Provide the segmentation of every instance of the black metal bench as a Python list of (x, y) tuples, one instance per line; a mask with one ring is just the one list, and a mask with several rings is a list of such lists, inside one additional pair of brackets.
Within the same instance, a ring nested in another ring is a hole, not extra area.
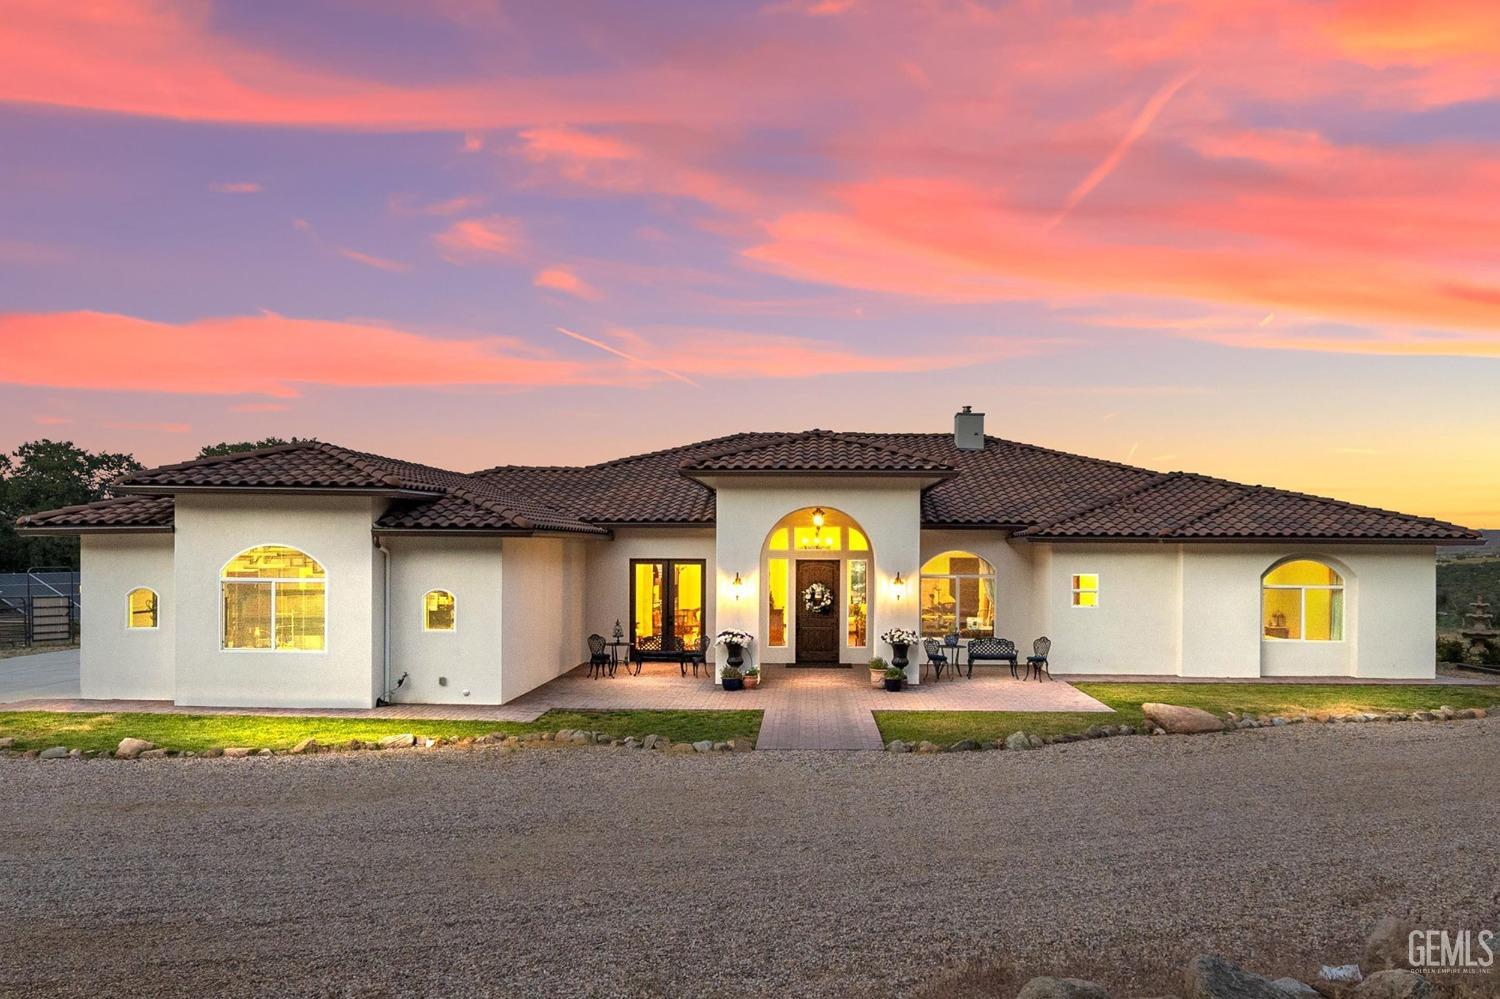
[(637, 666), (636, 673), (645, 662), (665, 662), (678, 664), (682, 675), (686, 676), (688, 664), (693, 666), (694, 677), (698, 675), (700, 666), (706, 667), (707, 648), (705, 639), (701, 639), (694, 647), (687, 647), (681, 638), (674, 638), (664, 649), (662, 638), (658, 636), (647, 636), (636, 640), (630, 647), (629, 660)]
[(973, 639), (968, 646), (968, 676), (972, 677), (973, 666), (978, 661), (1008, 662), (1013, 678), (1018, 677), (1018, 651), (1015, 643), (1007, 639), (987, 637)]

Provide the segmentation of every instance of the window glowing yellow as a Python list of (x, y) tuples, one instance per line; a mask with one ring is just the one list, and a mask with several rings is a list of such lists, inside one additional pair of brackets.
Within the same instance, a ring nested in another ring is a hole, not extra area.
[(133, 629), (155, 629), (158, 625), (158, 595), (151, 589), (142, 587), (131, 590), (128, 595), (128, 610), (127, 627)]
[(848, 563), (847, 602), (848, 621), (847, 628), (847, 644), (853, 648), (864, 647), (867, 643), (867, 561), (863, 559), (850, 559)]
[(1278, 566), (1266, 574), (1263, 581), (1263, 599), (1262, 622), (1264, 638), (1272, 640), (1311, 641), (1342, 641), (1344, 624), (1344, 581), (1336, 571), (1325, 564), (1311, 560), (1295, 560)]
[(794, 527), (793, 536), (796, 549), (800, 551), (818, 550), (825, 551), (842, 550), (842, 528), (835, 526), (825, 526), (820, 529), (809, 526)]
[(456, 626), (456, 600), (451, 592), (444, 590), (433, 590), (425, 594), (423, 605), (423, 627), (425, 631), (454, 631)]
[(784, 558), (773, 558), (768, 560), (768, 645), (774, 647), (785, 647), (787, 643), (787, 632), (789, 596), (789, 569), (788, 560)]
[(995, 621), (995, 578), (993, 566), (981, 557), (969, 552), (949, 551), (930, 559), (922, 568), (920, 584), (921, 631), (924, 636), (942, 638), (955, 633), (965, 638), (993, 637)]
[(774, 530), (771, 535), (768, 547), (772, 550), (783, 551), (788, 549), (788, 529), (785, 527), (781, 527)]
[(697, 648), (703, 636), (703, 601), (704, 589), (702, 564), (695, 562), (673, 562), (674, 608), (674, 633), (687, 649)]
[(662, 635), (664, 567), (662, 563), (652, 562), (641, 562), (634, 565), (634, 579), (633, 636), (635, 640), (656, 638)]
[(1099, 606), (1099, 576), (1095, 573), (1085, 573), (1071, 576), (1072, 603), (1073, 607), (1091, 608)]
[(241, 553), (224, 566), (221, 581), (222, 617), (222, 648), (232, 650), (322, 651), (326, 644), (326, 604), (324, 567), (305, 553), (285, 546), (261, 546)]
[(848, 527), (848, 549), (851, 551), (869, 551), (869, 546), (868, 541), (864, 533), (857, 528), (853, 527)]

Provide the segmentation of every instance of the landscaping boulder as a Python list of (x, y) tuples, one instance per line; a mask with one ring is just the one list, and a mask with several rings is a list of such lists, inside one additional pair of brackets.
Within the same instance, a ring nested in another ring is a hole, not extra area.
[(216, 747), (214, 748), (205, 749), (200, 755), (206, 758), (213, 758), (222, 757), (224, 754), (224, 750)]
[(1321, 995), (1317, 990), (1295, 978), (1284, 977), (1274, 981), (1273, 984), (1294, 999), (1312, 999)]
[(1387, 916), (1378, 921), (1366, 939), (1360, 967), (1371, 971), (1409, 967), (1409, 936), (1413, 928), (1410, 923), (1392, 916)]
[(941, 747), (932, 742), (927, 740), (923, 740), (917, 745), (916, 752), (920, 754), (929, 754), (941, 752)]
[(156, 748), (155, 744), (145, 740), (127, 737), (121, 740), (115, 752), (115, 756), (120, 759), (136, 759), (142, 752)]
[(910, 752), (911, 748), (909, 744), (901, 740), (892, 740), (887, 746), (887, 751), (894, 753), (905, 753)]
[(655, 749), (661, 738), (655, 734), (648, 734), (644, 739), (642, 744), (645, 749), (650, 750)]
[(1005, 741), (1005, 748), (1008, 750), (1023, 750), (1031, 748), (1028, 738), (1026, 733), (1018, 731), (1009, 735)]
[(158, 748), (144, 751), (137, 757), (142, 760), (149, 759), (160, 759), (167, 758), (169, 754), (169, 750), (165, 748)]
[(380, 749), (404, 748), (411, 747), (415, 745), (416, 740), (414, 735), (410, 733), (391, 735), (379, 739), (378, 744)]
[(255, 749), (247, 747), (227, 747), (222, 750), (222, 755), (227, 758), (243, 758), (248, 757), (255, 753)]
[(1108, 992), (1101, 986), (1094, 983), (1079, 979), (1042, 976), (1030, 979), (1017, 995), (1017, 999), (1110, 999)]
[(68, 758), (69, 752), (68, 747), (60, 746), (54, 746), (41, 751), (38, 758), (44, 760)]
[(1142, 705), (1141, 710), (1146, 719), (1168, 734), (1197, 734), (1224, 731), (1225, 723), (1208, 711), (1192, 707), (1149, 702)]
[(668, 753), (679, 755), (686, 755), (695, 754), (697, 751), (692, 744), (686, 743), (677, 743), (670, 746)]
[(291, 749), (291, 753), (299, 755), (319, 752), (321, 746), (315, 738), (310, 737), (300, 741)]
[(731, 748), (733, 752), (749, 752), (755, 750), (755, 743), (751, 740), (743, 738), (730, 739)]
[(1213, 955), (1199, 955), (1188, 964), (1185, 976), (1185, 996), (1189, 999), (1288, 999), (1288, 994), (1268, 979), (1240, 968), (1220, 957)]
[(953, 744), (949, 747), (949, 751), (954, 752), (958, 752), (973, 751), (979, 748), (977, 743), (973, 740), (962, 740)]
[(692, 744), (693, 749), (697, 752), (702, 753), (712, 752), (714, 748), (712, 740), (700, 740)]
[(1368, 977), (1354, 989), (1353, 994), (1358, 999), (1426, 999), (1436, 994), (1433, 986), (1423, 977), (1408, 969), (1390, 969), (1376, 972)]
[(14, 747), (14, 737), (4, 737), (0, 739), (0, 750), (8, 750)]

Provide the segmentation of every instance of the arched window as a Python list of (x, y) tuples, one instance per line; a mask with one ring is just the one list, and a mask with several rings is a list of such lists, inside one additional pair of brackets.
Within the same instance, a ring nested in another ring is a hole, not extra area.
[(1312, 641), (1343, 641), (1345, 614), (1344, 581), (1337, 571), (1322, 562), (1306, 559), (1297, 559), (1275, 566), (1263, 576), (1263, 636), (1269, 640)]
[(423, 602), (423, 631), (454, 631), (456, 627), (456, 599), (450, 591), (435, 588), (425, 594)]
[(247, 549), (225, 565), (221, 575), (222, 617), (222, 649), (231, 650), (310, 652), (323, 651), (326, 646), (326, 573), (314, 558), (296, 549), (276, 544)]
[(127, 597), (128, 610), (127, 629), (154, 629), (158, 627), (159, 602), (157, 592), (144, 586), (130, 590)]
[(995, 573), (992, 565), (976, 554), (950, 550), (931, 559), (921, 569), (921, 631), (924, 636), (941, 638), (956, 631), (963, 638), (993, 637), (995, 621)]

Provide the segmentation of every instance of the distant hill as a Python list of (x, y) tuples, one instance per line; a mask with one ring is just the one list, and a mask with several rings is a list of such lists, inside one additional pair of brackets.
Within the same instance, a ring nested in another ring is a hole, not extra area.
[(1471, 546), (1461, 546), (1441, 547), (1438, 551), (1439, 562), (1480, 557), (1500, 557), (1500, 530), (1482, 530), (1478, 532), (1485, 538), (1483, 543)]

